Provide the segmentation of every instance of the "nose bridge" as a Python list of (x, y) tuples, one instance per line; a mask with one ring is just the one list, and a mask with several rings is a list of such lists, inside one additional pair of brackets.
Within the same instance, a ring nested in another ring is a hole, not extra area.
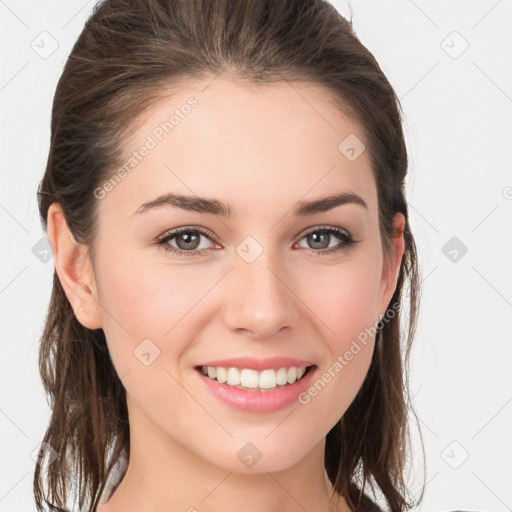
[(271, 336), (285, 327), (291, 327), (297, 318), (291, 285), (274, 255), (271, 249), (258, 248), (254, 242), (249, 240), (238, 245), (234, 268), (230, 275), (225, 322), (230, 329), (244, 329), (250, 331), (257, 337)]

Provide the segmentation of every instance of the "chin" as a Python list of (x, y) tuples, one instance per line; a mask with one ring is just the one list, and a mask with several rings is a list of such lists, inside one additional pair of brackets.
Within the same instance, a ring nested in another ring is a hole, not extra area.
[[(234, 441), (235, 449), (234, 457), (231, 448), (227, 447), (225, 452), (214, 455), (214, 460), (210, 460), (210, 462), (228, 471), (244, 474), (262, 474), (262, 473), (283, 471), (288, 469), (296, 464), (307, 455), (308, 451), (304, 451), (305, 446), (304, 441), (299, 440), (295, 443), (290, 443), (289, 438), (286, 443), (280, 438), (276, 438), (275, 442), (269, 440), (264, 438), (259, 441), (253, 437), (253, 441)], [(208, 458), (212, 456), (210, 451)]]

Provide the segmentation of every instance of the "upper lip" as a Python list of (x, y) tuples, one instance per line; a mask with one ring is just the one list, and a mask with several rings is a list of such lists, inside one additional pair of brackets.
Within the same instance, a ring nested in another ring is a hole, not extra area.
[(312, 366), (314, 363), (298, 359), (281, 356), (277, 356), (266, 358), (242, 357), (238, 357), (220, 360), (203, 362), (198, 366), (223, 367), (227, 368), (232, 367), (242, 369), (252, 369), (260, 371), (267, 369), (278, 369), (284, 367), (305, 367)]

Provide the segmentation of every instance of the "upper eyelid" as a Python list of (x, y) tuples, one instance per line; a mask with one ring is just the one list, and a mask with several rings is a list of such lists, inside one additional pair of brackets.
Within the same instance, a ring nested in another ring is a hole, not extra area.
[(342, 231), (346, 233), (347, 235), (351, 235), (350, 231), (349, 231), (345, 228), (340, 227), (336, 226), (326, 225), (317, 225), (319, 226), (314, 226), (310, 228), (307, 228), (300, 233), (303, 236), (312, 232), (325, 230), (332, 231)]

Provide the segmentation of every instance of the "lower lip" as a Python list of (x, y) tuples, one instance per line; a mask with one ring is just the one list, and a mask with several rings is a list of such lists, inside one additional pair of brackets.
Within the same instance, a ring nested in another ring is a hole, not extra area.
[(268, 391), (247, 391), (221, 383), (206, 376), (199, 370), (195, 370), (199, 375), (209, 390), (221, 401), (236, 409), (249, 412), (264, 413), (273, 412), (285, 408), (298, 400), (298, 395), (307, 389), (317, 368), (313, 365), (307, 372), (302, 379), (292, 384), (279, 389)]

